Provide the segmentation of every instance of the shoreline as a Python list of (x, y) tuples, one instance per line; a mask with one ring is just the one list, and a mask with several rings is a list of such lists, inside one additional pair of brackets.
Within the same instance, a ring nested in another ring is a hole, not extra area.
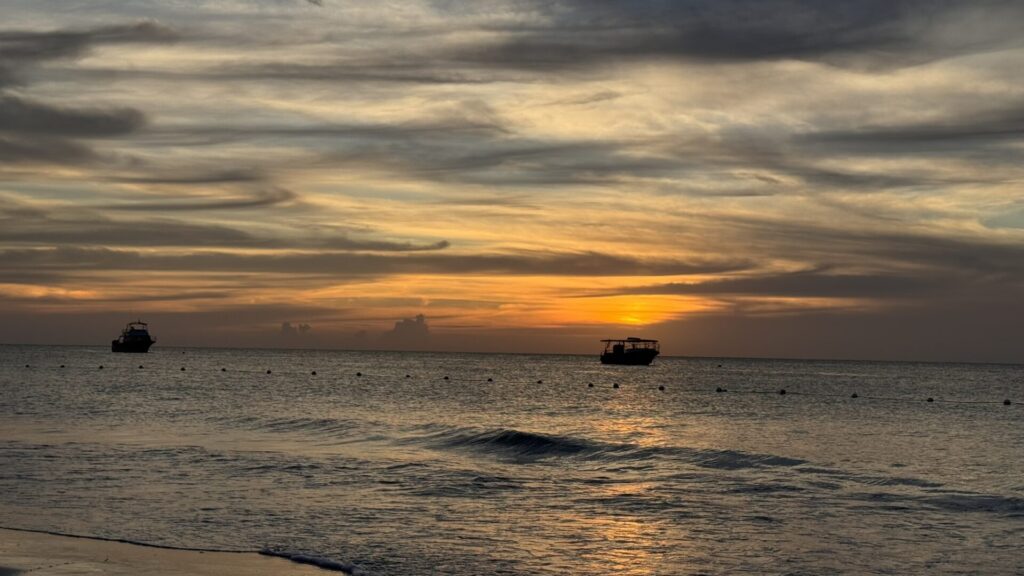
[(108, 539), (15, 528), (0, 528), (0, 576), (17, 576), (30, 573), (34, 576), (80, 576), (101, 574), (111, 576), (129, 576), (139, 574), (148, 574), (160, 576), (232, 576), (241, 575), (264, 576), (322, 576), (327, 573), (324, 568), (256, 551), (221, 551), (182, 549)]

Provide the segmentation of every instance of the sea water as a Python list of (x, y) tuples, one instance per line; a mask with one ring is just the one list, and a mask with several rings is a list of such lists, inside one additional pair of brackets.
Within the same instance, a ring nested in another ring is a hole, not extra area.
[(0, 348), (0, 522), (3, 526), (187, 548), (272, 552), (364, 575), (591, 574), (1024, 574), (1024, 366), (676, 358), (660, 358), (650, 367), (602, 366), (594, 356), (175, 349), (158, 346), (145, 355), (114, 354), (99, 348), (4, 346)]

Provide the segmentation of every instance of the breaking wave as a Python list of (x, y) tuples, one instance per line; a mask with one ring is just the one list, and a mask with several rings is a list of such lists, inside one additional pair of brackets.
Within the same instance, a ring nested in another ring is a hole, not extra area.
[(609, 463), (642, 461), (657, 458), (674, 459), (700, 467), (727, 470), (762, 467), (788, 467), (803, 464), (804, 460), (775, 455), (749, 453), (731, 450), (700, 449), (684, 447), (646, 447), (628, 443), (611, 443), (566, 436), (522, 431), (510, 429), (477, 430), (458, 428), (427, 436), (420, 440), (435, 448), (462, 450), (519, 462), (530, 462), (549, 459), (569, 458), (600, 461)]
[(366, 576), (355, 564), (333, 560), (319, 556), (303, 553), (274, 550), (272, 549), (264, 549), (259, 551), (261, 555), (281, 558), (289, 560), (296, 563), (311, 565), (322, 569), (346, 573), (355, 576)]

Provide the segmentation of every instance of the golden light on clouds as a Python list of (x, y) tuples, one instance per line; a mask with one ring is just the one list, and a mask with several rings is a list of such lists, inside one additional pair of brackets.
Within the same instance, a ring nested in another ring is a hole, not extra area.
[[(637, 330), (688, 341), (695, 321), (728, 331), (708, 354), (750, 353), (746, 331), (772, 317), (779, 331), (800, 333), (799, 346), (816, 355), (821, 331), (841, 320), (869, 335), (909, 325), (956, 310), (964, 327), (980, 316), (998, 323), (1019, 307), (1024, 251), (1020, 103), (1024, 95), (1016, 78), (1024, 53), (1004, 21), (969, 5), (919, 18), (909, 12), (850, 19), (850, 13), (824, 4), (807, 13), (822, 30), (809, 40), (787, 19), (754, 19), (737, 28), (716, 10), (699, 18), (671, 3), (636, 10), (615, 2), (586, 7), (587, 21), (615, 25), (582, 27), (571, 17), (582, 5), (452, 8), (444, 4), (406, 0), (383, 7), (331, 5), (298, 11), (287, 3), (135, 6), (129, 12), (45, 14), (28, 2), (5, 7), (5, 20), (20, 48), (0, 57), (0, 310), (14, 325), (27, 315), (76, 341), (94, 341), (100, 326), (130, 309), (153, 316), (173, 334), (184, 334), (200, 317), (264, 345), (279, 345), (281, 323), (308, 323), (307, 346), (344, 347), (387, 334), (399, 320), (425, 315), (436, 344), (473, 342), (477, 330), (524, 331), (579, 340)], [(1013, 355), (1001, 337), (986, 346), (964, 341), (973, 358)], [(96, 332), (60, 330), (62, 314), (95, 317)], [(948, 27), (967, 11), (984, 24), (953, 40)], [(749, 38), (776, 38), (767, 52)], [(895, 33), (902, 50), (886, 49)], [(835, 354), (862, 348), (845, 343)]]
[(33, 300), (53, 299), (80, 300), (88, 300), (96, 298), (100, 293), (92, 290), (68, 289), (39, 285), (0, 283), (0, 297)]
[(640, 327), (682, 317), (686, 314), (714, 309), (716, 303), (703, 298), (653, 295), (588, 296), (604, 287), (618, 287), (624, 284), (642, 285), (658, 280), (653, 278), (619, 278), (555, 279), (545, 276), (477, 276), (456, 278), (432, 276), (401, 276), (385, 280), (350, 284), (302, 292), (299, 297), (304, 301), (330, 306), (363, 308), (367, 317), (379, 317), (381, 307), (392, 307), (405, 318), (425, 310), (435, 319), (434, 326), (443, 329), (449, 322), (457, 324), (468, 323), (489, 329), (618, 325)]

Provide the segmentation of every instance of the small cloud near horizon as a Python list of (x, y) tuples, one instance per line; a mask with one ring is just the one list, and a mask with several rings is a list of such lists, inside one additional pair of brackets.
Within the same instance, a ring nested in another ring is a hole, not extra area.
[(381, 335), (381, 342), (386, 346), (401, 349), (420, 349), (430, 344), (431, 333), (426, 318), (423, 314), (419, 314), (412, 318), (405, 318), (396, 322), (391, 330)]
[(312, 330), (311, 325), (304, 323), (294, 325), (290, 322), (283, 322), (280, 327), (280, 334), (287, 338), (292, 338), (302, 336), (306, 334)]

